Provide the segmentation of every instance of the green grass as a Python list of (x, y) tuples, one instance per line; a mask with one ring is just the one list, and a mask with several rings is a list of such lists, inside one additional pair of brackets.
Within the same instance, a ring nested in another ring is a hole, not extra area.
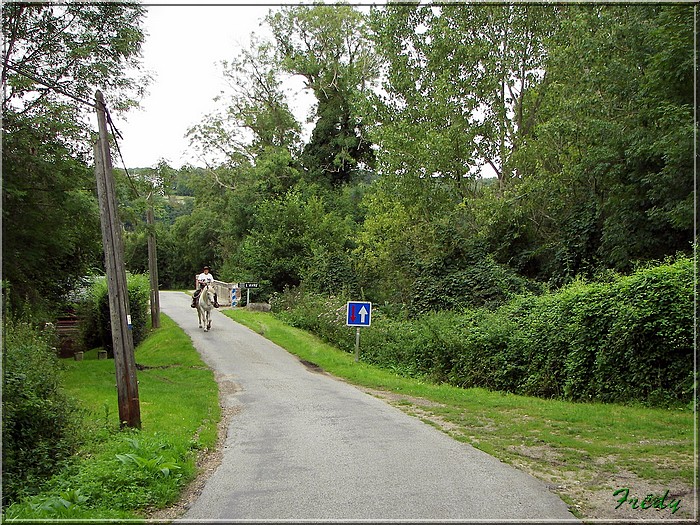
[(144, 369), (137, 371), (142, 430), (119, 430), (119, 423), (114, 360), (97, 360), (97, 349), (87, 352), (83, 361), (64, 360), (64, 384), (68, 392), (78, 400), (84, 412), (82, 446), (71, 463), (49, 481), (44, 492), (7, 508), (4, 517), (7, 521), (29, 519), (142, 519), (149, 510), (166, 507), (177, 500), (182, 489), (196, 474), (196, 458), (201, 451), (215, 446), (220, 412), (217, 386), (212, 372), (204, 365), (187, 335), (167, 316), (161, 314), (161, 328), (154, 331), (135, 351), (136, 362)]
[[(551, 484), (579, 517), (599, 518), (615, 516), (606, 512), (605, 501), (597, 505), (593, 502), (610, 493), (610, 510), (614, 509), (612, 493), (618, 483), (654, 485), (661, 494), (669, 487), (682, 494), (692, 494), (694, 477), (694, 413), (688, 409), (656, 409), (634, 406), (593, 403), (575, 403), (492, 392), (478, 388), (465, 389), (403, 377), (391, 371), (381, 369), (362, 362), (354, 363), (354, 356), (324, 343), (311, 334), (288, 326), (270, 314), (235, 309), (224, 311), (226, 315), (257, 332), (301, 358), (322, 367), (325, 371), (359, 386), (379, 390), (375, 394), (386, 399), (405, 411), (443, 430), (458, 440), (466, 442)], [(692, 497), (687, 495), (686, 508), (692, 505)]]

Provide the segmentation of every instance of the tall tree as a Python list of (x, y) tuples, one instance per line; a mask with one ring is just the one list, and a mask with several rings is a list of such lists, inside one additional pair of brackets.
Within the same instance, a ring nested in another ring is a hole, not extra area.
[(88, 167), (92, 153), (91, 132), (94, 112), (88, 104), (93, 100), (95, 90), (100, 89), (107, 93), (113, 109), (127, 109), (132, 103), (132, 97), (145, 83), (143, 78), (136, 80), (132, 75), (138, 65), (143, 34), (139, 26), (145, 11), (143, 7), (133, 4), (75, 4), (56, 5), (21, 3), (5, 3), (2, 7), (2, 24), (5, 43), (2, 59), (3, 113), (3, 285), (9, 287), (12, 304), (51, 302), (70, 289), (74, 281), (100, 264), (100, 236), (92, 170)]
[(688, 5), (574, 5), (560, 8), (559, 28), (550, 41), (546, 67), (550, 82), (531, 141), (520, 153), (518, 161), (522, 171), (535, 180), (517, 191), (523, 197), (520, 204), (532, 210), (532, 223), (539, 225), (536, 233), (540, 256), (546, 253), (551, 267), (545, 273), (572, 274), (590, 272), (600, 266), (628, 271), (635, 260), (657, 259), (676, 252), (690, 250), (693, 233), (693, 97), (694, 54), (693, 7)]
[(317, 101), (314, 117), (316, 121), (310, 142), (305, 146), (301, 159), (309, 180), (314, 182), (323, 181), (332, 185), (347, 183), (355, 174), (373, 163), (373, 152), (364, 130), (364, 125), (357, 106), (359, 98), (367, 93), (378, 72), (377, 60), (372, 48), (365, 15), (348, 5), (341, 4), (331, 6), (317, 5), (284, 8), (266, 18), (275, 38), (282, 68), (291, 74), (300, 75), (305, 79), (306, 87), (312, 91)]
[(222, 164), (232, 167), (242, 165), (253, 166), (260, 157), (269, 153), (273, 149), (293, 154), (299, 145), (300, 126), (291, 111), (282, 88), (282, 76), (274, 49), (269, 42), (258, 39), (254, 34), (249, 47), (242, 49), (238, 55), (229, 61), (222, 61), (223, 75), (229, 88), (214, 99), (223, 103), (219, 111), (206, 116), (201, 123), (192, 127), (188, 132), (192, 145), (202, 152), (211, 151), (217, 152), (216, 158), (209, 164)]
[[(192, 145), (204, 152), (216, 152), (214, 159), (208, 162), (218, 165), (206, 170), (205, 177), (198, 186), (196, 214), (211, 212), (213, 222), (206, 223), (215, 238), (209, 241), (216, 245), (217, 261), (224, 263), (222, 269), (227, 279), (239, 279), (236, 255), (243, 240), (254, 224), (256, 206), (265, 199), (283, 196), (299, 179), (297, 159), (300, 148), (300, 126), (289, 107), (282, 85), (284, 75), (279, 66), (274, 47), (269, 43), (254, 36), (249, 46), (232, 59), (221, 64), (228, 87), (216, 100), (222, 103), (218, 112), (208, 115), (188, 132)], [(178, 228), (191, 220), (182, 218)]]
[(544, 74), (542, 69), (545, 52), (543, 41), (552, 24), (553, 12), (551, 7), (531, 5), (459, 5), (425, 6), (390, 5), (375, 12), (373, 19), (377, 48), (388, 64), (383, 87), (387, 95), (377, 101), (379, 120), (371, 135), (380, 146), (380, 165), (383, 171), (403, 173), (411, 177), (440, 179), (451, 182), (457, 197), (472, 196), (477, 186), (475, 182), (485, 173), (495, 173), (502, 188), (517, 174), (511, 156), (530, 134), (539, 103), (534, 87), (543, 86)]

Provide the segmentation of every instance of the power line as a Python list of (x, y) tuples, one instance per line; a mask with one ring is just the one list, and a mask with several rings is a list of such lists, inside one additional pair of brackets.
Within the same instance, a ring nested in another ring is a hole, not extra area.
[(104, 107), (108, 123), (113, 135), (116, 148), (119, 156), (121, 160), (128, 180), (134, 192), (139, 199), (141, 196), (126, 166), (124, 158), (120, 149), (119, 144), (118, 137), (123, 141), (123, 136), (116, 128), (113, 121), (110, 113), (105, 103)]
[[(5, 65), (19, 74), (28, 78), (39, 84), (47, 87), (84, 105), (97, 109), (96, 105), (77, 96), (67, 91), (55, 83), (41, 79), (36, 76), (25, 71), (23, 68), (9, 62)], [(103, 101), (104, 110), (106, 114), (108, 123), (112, 133), (116, 147), (127, 177), (134, 193), (140, 198), (141, 196), (125, 164), (125, 161), (120, 149), (118, 139), (124, 139), (122, 134), (117, 130), (114, 124), (110, 113), (105, 103)]]
[(20, 67), (12, 63), (7, 62), (6, 67), (13, 70), (21, 75), (26, 77), (32, 80), (57, 92), (77, 101), (94, 109), (96, 108), (95, 104), (85, 100), (63, 89), (63, 88), (52, 82), (40, 79), (33, 75), (25, 71)]

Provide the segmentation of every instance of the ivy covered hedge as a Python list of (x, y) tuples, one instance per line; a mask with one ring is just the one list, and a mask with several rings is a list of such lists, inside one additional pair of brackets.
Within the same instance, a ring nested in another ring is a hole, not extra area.
[[(654, 406), (668, 406), (690, 403), (693, 397), (694, 268), (692, 259), (682, 258), (675, 261), (639, 270), (630, 276), (618, 277), (607, 283), (574, 282), (555, 293), (519, 296), (493, 310), (482, 308), (426, 314), (414, 320), (398, 319), (385, 314), (381, 308), (375, 308), (371, 327), (363, 330), (361, 340), (362, 359), (407, 375), (424, 377), (464, 387), (480, 387), (526, 395), (582, 401), (617, 402), (639, 402)], [(274, 297), (272, 310), (290, 324), (314, 332), (326, 341), (350, 352), (354, 351), (354, 329), (345, 327), (345, 299), (322, 297), (296, 291)]]

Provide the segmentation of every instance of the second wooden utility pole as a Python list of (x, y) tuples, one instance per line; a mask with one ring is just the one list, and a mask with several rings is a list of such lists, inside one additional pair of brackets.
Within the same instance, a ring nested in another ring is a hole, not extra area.
[(118, 217), (118, 210), (106, 121), (106, 112), (103, 94), (98, 90), (95, 96), (99, 135), (99, 140), (95, 146), (95, 168), (107, 278), (111, 327), (117, 386), (120, 425), (141, 429), (140, 408), (136, 372), (133, 341), (129, 308), (121, 224)]
[(150, 286), (150, 303), (152, 327), (155, 329), (160, 327), (160, 311), (158, 282), (157, 249), (156, 245), (155, 228), (154, 213), (152, 199), (152, 191), (148, 197), (147, 219), (148, 237), (148, 258)]

